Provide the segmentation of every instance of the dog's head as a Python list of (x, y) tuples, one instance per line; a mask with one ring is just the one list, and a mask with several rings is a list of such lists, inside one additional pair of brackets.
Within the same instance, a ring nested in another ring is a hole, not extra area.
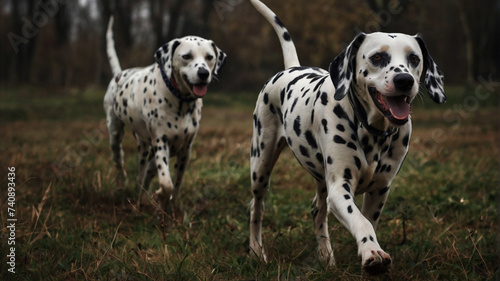
[(431, 98), (438, 103), (442, 103), (446, 101), (443, 85), (443, 75), (431, 57), (421, 37), (402, 34), (377, 33), (367, 34), (361, 33), (350, 44), (330, 65), (329, 72), (336, 89), (334, 98), (339, 101), (351, 90), (357, 93), (357, 97), (371, 108), (376, 108), (392, 125), (402, 125), (407, 122), (410, 114), (410, 104), (418, 93), (420, 77), (425, 73), (425, 86)]
[(219, 49), (213, 41), (193, 36), (189, 36), (178, 39), (175, 39), (165, 44), (156, 51), (155, 58), (158, 64), (163, 68), (167, 78), (173, 82), (182, 94), (187, 96), (202, 97), (206, 94), (208, 85), (223, 65), (227, 55)]

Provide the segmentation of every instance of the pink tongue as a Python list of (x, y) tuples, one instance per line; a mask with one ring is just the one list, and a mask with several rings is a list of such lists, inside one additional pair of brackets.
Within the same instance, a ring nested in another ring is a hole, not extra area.
[(410, 114), (410, 105), (405, 101), (403, 97), (386, 97), (386, 103), (393, 117), (399, 120), (403, 120), (407, 119)]
[(206, 94), (207, 90), (207, 85), (193, 85), (193, 91), (195, 95), (199, 97), (203, 97)]

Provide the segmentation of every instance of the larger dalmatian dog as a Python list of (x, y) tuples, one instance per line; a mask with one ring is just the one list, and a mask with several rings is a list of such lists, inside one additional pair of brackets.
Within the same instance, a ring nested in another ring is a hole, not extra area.
[[(301, 67), (290, 35), (281, 22), (271, 10), (258, 0), (250, 0), (256, 9), (270, 22), (278, 35), (283, 52), (285, 69), (267, 81), (259, 95), (253, 117), (253, 134), (251, 148), (251, 188), (253, 195), (250, 218), (250, 251), (265, 261), (266, 257), (262, 241), (261, 227), (264, 210), (264, 198), (269, 186), (270, 175), (282, 149), (289, 146), (299, 162), (316, 180), (316, 194), (311, 207), (320, 260), (330, 266), (335, 264), (327, 223), (328, 212), (332, 212), (355, 238), (364, 270), (372, 274), (384, 273), (393, 264), (390, 255), (383, 251), (378, 242), (375, 230), (388, 195), (392, 181), (398, 172), (407, 153), (411, 131), (410, 104), (419, 91), (419, 78), (425, 74), (425, 86), (431, 98), (439, 104), (447, 101), (443, 88), (443, 77), (421, 38), (402, 34), (375, 33), (358, 35), (343, 52), (334, 59), (327, 71), (314, 67)], [(364, 193), (363, 204), (360, 210), (354, 200), (354, 196)]]
[[(172, 40), (159, 48), (154, 55), (156, 63), (147, 67), (122, 70), (115, 50), (112, 30), (113, 18), (111, 18), (108, 25), (107, 36), (107, 52), (113, 75), (104, 98), (104, 106), (113, 156), (121, 181), (126, 177), (121, 143), (123, 138), (125, 124), (131, 128), (136, 139), (139, 156), (137, 182), (137, 189), (141, 191), (148, 188), (153, 177), (158, 174), (160, 187), (153, 195), (157, 198), (159, 209), (165, 209), (170, 202), (175, 200), (190, 158), (191, 146), (198, 130), (201, 116), (202, 98), (206, 93), (208, 85), (224, 64), (226, 56), (211, 40), (190, 36)], [(175, 173), (175, 183), (170, 174), (170, 158), (177, 155), (177, 162), (174, 166)]]

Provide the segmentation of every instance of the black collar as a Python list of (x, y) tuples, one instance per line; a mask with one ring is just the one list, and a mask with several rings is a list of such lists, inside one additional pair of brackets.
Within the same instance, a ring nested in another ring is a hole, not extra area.
[(398, 129), (394, 127), (389, 127), (387, 131), (383, 131), (376, 128), (368, 124), (367, 115), (367, 114), (364, 108), (360, 102), (357, 98), (355, 93), (351, 90), (349, 90), (348, 94), (349, 100), (354, 111), (356, 117), (361, 123), (366, 130), (371, 134), (376, 136), (385, 137), (385, 138), (390, 136), (396, 132), (398, 131)]
[(176, 84), (172, 76), (172, 79), (169, 79), (165, 72), (163, 65), (160, 63), (158, 63), (159, 68), (163, 79), (167, 87), (171, 92), (171, 93), (183, 102), (193, 102), (199, 98), (200, 97), (186, 97), (182, 94), (174, 83)]

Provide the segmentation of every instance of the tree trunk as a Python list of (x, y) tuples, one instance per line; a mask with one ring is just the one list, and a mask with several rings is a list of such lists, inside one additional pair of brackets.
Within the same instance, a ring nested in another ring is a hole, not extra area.
[(209, 36), (211, 30), (210, 29), (210, 16), (211, 14), (214, 10), (214, 3), (219, 0), (209, 0), (211, 1), (206, 0), (202, 0), (203, 6), (201, 18), (202, 20), (200, 30), (200, 35), (207, 37)]
[[(96, 79), (98, 84), (107, 84), (111, 76), (110, 71), (108, 59), (106, 53), (106, 41), (105, 36), (107, 31), (107, 27), (109, 19), (114, 13), (115, 9), (110, 0), (99, 0), (101, 1), (96, 1), (100, 16), (101, 16), (101, 23), (99, 26), (97, 34), (98, 34), (100, 41), (99, 53), (101, 54), (101, 58), (98, 62), (98, 68), (100, 71)], [(116, 28), (117, 23), (115, 18), (114, 28)]]
[(182, 18), (182, 13), (181, 13), (184, 1), (185, 0), (171, 0), (172, 3), (169, 10), (170, 18), (167, 35), (167, 41), (169, 41), (179, 36), (181, 34), (178, 34), (179, 29), (178, 29), (180, 21)]
[[(69, 2), (66, 4), (58, 4), (58, 10), (54, 17), (55, 21), (55, 25), (57, 38), (57, 44), (61, 45), (66, 44), (70, 41), (70, 36), (72, 25), (73, 19), (72, 15), (74, 16), (76, 13), (78, 4), (67, 1)], [(46, 0), (43, 2), (51, 2), (50, 0)], [(73, 5), (70, 7), (68, 6)]]
[(115, 17), (115, 23), (120, 27), (115, 29), (115, 34), (119, 34), (122, 40), (122, 46), (128, 49), (132, 47), (134, 43), (132, 32), (132, 10), (133, 6), (132, 1), (128, 0), (116, 0), (116, 8), (114, 12), (116, 16)]
[(151, 19), (154, 35), (154, 46), (155, 48), (159, 47), (165, 43), (166, 43), (166, 39), (164, 27), (164, 17), (166, 12), (166, 8), (165, 1), (161, 0), (149, 0), (150, 7)]
[(471, 31), (467, 19), (462, 3), (458, 0), (454, 0), (459, 13), (459, 18), (462, 25), (465, 40), (466, 58), (466, 66), (467, 64), (466, 73), (466, 81), (468, 85), (472, 85), (474, 83), (473, 70), (474, 57), (473, 42)]
[[(21, 1), (11, 0), (11, 3), (13, 11), (13, 25), (15, 32), (15, 34), (23, 38), (24, 42), (18, 45), (18, 51), (14, 57), (14, 72), (11, 78), (12, 81), (20, 83), (29, 83), (31, 76), (31, 68), (33, 61), (39, 31), (39, 27), (33, 23), (33, 16), (36, 12), (35, 1)], [(28, 8), (23, 14), (22, 7), (24, 5)]]
[[(412, 0), (366, 0), (372, 12), (373, 19), (370, 23), (375, 23), (379, 26), (377, 30), (366, 30), (365, 32), (381, 31), (382, 32), (400, 32), (401, 25), (398, 21), (404, 13), (404, 10), (408, 8), (412, 2)], [(365, 25), (372, 28), (374, 27), (369, 24)]]

